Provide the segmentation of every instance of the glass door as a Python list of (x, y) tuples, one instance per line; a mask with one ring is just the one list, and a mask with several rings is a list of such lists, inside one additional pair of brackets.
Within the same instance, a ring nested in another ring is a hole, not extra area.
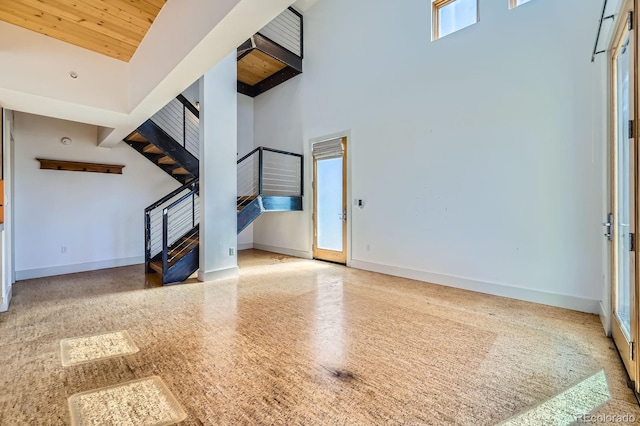
[(346, 264), (346, 256), (347, 215), (346, 180), (346, 137), (338, 140), (325, 142), (314, 145), (314, 233), (313, 254), (316, 259)]
[(632, 35), (626, 24), (618, 35), (613, 53), (613, 70), (614, 118), (615, 134), (613, 139), (613, 221), (612, 225), (613, 257), (613, 311), (612, 332), (614, 341), (632, 381), (636, 381), (636, 367), (634, 342), (636, 333), (635, 290), (636, 285), (635, 262), (635, 179), (636, 175), (635, 146), (632, 131), (632, 122), (634, 114), (633, 79), (634, 75), (633, 70), (634, 59)]

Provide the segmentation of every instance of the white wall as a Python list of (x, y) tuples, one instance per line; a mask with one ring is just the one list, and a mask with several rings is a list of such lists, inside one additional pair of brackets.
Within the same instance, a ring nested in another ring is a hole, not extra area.
[[(254, 102), (253, 98), (238, 93), (238, 159), (251, 152), (254, 148)], [(253, 248), (253, 223), (238, 234), (238, 250)]]
[(199, 81), (201, 80), (197, 80), (181, 93), (187, 99), (195, 106), (198, 101), (198, 104), (200, 100), (199, 97)]
[[(535, 0), (509, 11), (506, 1), (480, 0), (480, 23), (431, 43), (429, 1), (407, 0), (400, 8), (394, 2), (322, 0), (305, 13), (305, 73), (255, 99), (255, 144), (306, 153), (306, 194), (311, 194), (310, 139), (349, 132), (351, 198), (364, 198), (365, 209), (350, 209), (352, 266), (444, 284), (597, 313), (604, 283), (602, 232), (606, 129), (605, 60), (589, 63), (601, 2)], [(309, 256), (311, 249), (311, 196), (305, 196), (303, 213), (269, 214), (254, 225), (254, 245)]]
[[(15, 112), (15, 264), (17, 279), (60, 274), (144, 262), (144, 208), (179, 186), (178, 182), (126, 144), (121, 143), (110, 149), (97, 147), (95, 143), (97, 128), (94, 126)], [(37, 158), (44, 158), (126, 165), (121, 175), (44, 170), (40, 170)], [(60, 138), (64, 136), (70, 137), (74, 142), (69, 146), (61, 145)], [(61, 253), (61, 246), (68, 246), (68, 253)]]

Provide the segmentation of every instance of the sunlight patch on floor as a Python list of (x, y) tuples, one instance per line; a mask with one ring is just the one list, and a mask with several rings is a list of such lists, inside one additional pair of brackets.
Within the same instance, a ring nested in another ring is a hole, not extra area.
[(569, 425), (574, 423), (581, 417), (591, 412), (601, 405), (608, 401), (611, 397), (604, 370), (601, 371), (537, 406), (502, 423), (503, 426), (531, 426), (544, 424), (563, 425)]
[(126, 330), (114, 332), (91, 336), (64, 339), (60, 341), (62, 365), (66, 367), (93, 361), (136, 353), (139, 350)]
[(173, 424), (183, 420), (188, 416), (158, 375), (116, 385), (72, 395), (69, 399), (72, 426), (89, 425), (103, 425), (136, 426), (140, 425), (153, 426), (163, 426)]

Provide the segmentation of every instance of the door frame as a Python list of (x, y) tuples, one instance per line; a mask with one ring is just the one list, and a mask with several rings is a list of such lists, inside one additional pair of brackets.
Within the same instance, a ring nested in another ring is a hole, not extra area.
[(5, 217), (3, 238), (1, 244), (3, 244), (0, 262), (2, 262), (2, 277), (0, 277), (0, 288), (2, 303), (0, 306), (0, 312), (8, 310), (12, 295), (12, 288), (15, 281), (15, 261), (14, 257), (15, 249), (14, 226), (13, 220), (14, 214), (14, 140), (12, 135), (14, 126), (14, 111), (3, 108), (0, 114), (2, 145), (3, 178), (5, 183), (4, 194), (5, 199), (1, 202), (5, 205)]
[[(629, 0), (632, 4), (633, 13), (632, 18), (634, 45), (634, 72), (633, 76), (634, 88), (633, 105), (634, 103), (634, 135), (636, 138), (635, 161), (636, 181), (634, 185), (635, 189), (635, 218), (636, 228), (640, 223), (640, 203), (639, 190), (640, 186), (638, 180), (639, 164), (638, 157), (640, 154), (638, 147), (638, 134), (640, 116), (638, 91), (640, 87), (639, 73), (638, 69), (640, 64), (639, 57), (639, 29), (640, 20), (638, 16), (640, 9), (640, 0)], [(636, 343), (634, 348), (635, 350), (636, 368), (635, 373), (636, 378), (635, 383), (635, 388), (636, 398), (640, 393), (640, 362), (638, 358), (639, 353), (638, 348), (638, 343), (640, 339), (640, 257), (638, 247), (636, 247), (635, 256), (635, 275), (636, 279), (635, 292), (635, 317), (631, 319), (636, 323), (634, 339)]]
[(352, 197), (351, 187), (352, 183), (352, 142), (351, 129), (342, 131), (313, 138), (310, 138), (307, 147), (307, 153), (306, 157), (309, 158), (309, 167), (308, 167), (310, 178), (306, 181), (309, 182), (307, 194), (311, 194), (310, 200), (311, 206), (310, 211), (312, 212), (309, 216), (310, 221), (309, 234), (309, 248), (312, 259), (314, 256), (314, 250), (315, 212), (316, 208), (315, 203), (315, 192), (314, 188), (315, 182), (315, 178), (314, 159), (312, 153), (312, 147), (314, 143), (323, 142), (337, 139), (346, 138), (344, 159), (346, 167), (345, 186), (347, 216), (346, 231), (346, 266), (350, 267), (352, 259), (352, 219), (353, 205), (350, 201)]
[[(617, 238), (618, 232), (615, 215), (617, 199), (617, 174), (616, 161), (618, 137), (617, 106), (617, 80), (616, 53), (628, 22), (626, 18), (626, 13), (629, 9), (635, 12), (632, 16), (633, 30), (632, 34), (633, 50), (633, 75), (629, 75), (633, 81), (633, 96), (630, 102), (634, 106), (633, 114), (630, 118), (634, 120), (633, 159), (633, 189), (630, 202), (633, 208), (634, 232), (637, 239), (640, 214), (639, 193), (639, 173), (638, 127), (640, 112), (638, 108), (638, 25), (639, 21), (637, 12), (640, 0), (626, 0), (621, 4), (617, 16), (621, 16), (616, 23), (609, 48), (608, 60), (609, 88), (609, 141), (607, 150), (609, 154), (608, 190), (610, 195), (608, 203), (610, 212), (614, 213), (614, 222), (612, 228), (613, 237), (609, 246), (609, 318), (608, 325), (613, 340), (623, 338), (622, 332), (616, 324), (615, 307), (617, 300), (617, 294), (616, 290), (617, 282), (616, 274), (618, 261)], [(638, 362), (638, 343), (640, 335), (640, 306), (639, 301), (640, 291), (640, 250), (636, 242), (635, 250), (631, 256), (634, 280), (633, 290), (634, 294), (631, 312), (631, 330), (630, 339), (634, 344), (632, 349), (628, 344), (618, 348), (621, 359), (628, 371), (629, 377), (635, 382), (634, 389), (636, 394), (640, 393), (640, 362)], [(633, 361), (630, 360), (631, 351), (633, 351)]]

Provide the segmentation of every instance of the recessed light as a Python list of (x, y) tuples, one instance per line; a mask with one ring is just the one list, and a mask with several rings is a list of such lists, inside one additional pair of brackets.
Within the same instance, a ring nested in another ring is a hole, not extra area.
[(72, 79), (77, 79), (78, 77), (78, 76), (77, 72), (73, 71), (69, 72), (69, 74)]

